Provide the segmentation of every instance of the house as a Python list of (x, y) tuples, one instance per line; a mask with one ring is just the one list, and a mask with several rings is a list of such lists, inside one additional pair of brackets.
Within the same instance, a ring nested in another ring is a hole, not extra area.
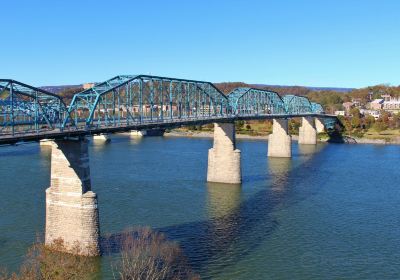
[(352, 102), (353, 106), (357, 107), (358, 108), (362, 106), (362, 102), (361, 98), (353, 98), (351, 102)]
[(83, 85), (82, 83), (82, 88), (86, 90), (86, 89), (90, 89), (90, 88), (94, 87), (95, 84), (93, 83), (84, 83)]
[(372, 110), (381, 110), (383, 107), (384, 99), (375, 99), (369, 103), (369, 108)]
[(364, 115), (370, 115), (374, 117), (376, 119), (378, 119), (380, 116), (380, 108), (379, 110), (369, 109), (360, 109), (360, 113)]
[(345, 110), (345, 113), (348, 114), (349, 114), (350, 110), (354, 107), (353, 102), (345, 102), (342, 104)]
[(384, 99), (382, 109), (389, 112), (396, 113), (400, 112), (400, 98), (398, 97), (393, 97), (390, 94), (389, 96), (388, 94), (380, 96)]

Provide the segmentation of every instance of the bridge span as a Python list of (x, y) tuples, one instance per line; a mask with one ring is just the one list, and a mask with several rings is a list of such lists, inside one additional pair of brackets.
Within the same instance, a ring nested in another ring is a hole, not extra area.
[(59, 239), (63, 239), (68, 251), (78, 242), (86, 255), (97, 255), (101, 252), (99, 240), (100, 232), (97, 196), (92, 190), (91, 185), (87, 136), (133, 131), (171, 128), (188, 125), (198, 125), (214, 123), (214, 137), (213, 146), (208, 153), (207, 181), (231, 184), (241, 184), (241, 153), (236, 147), (234, 122), (238, 120), (273, 119), (273, 132), (268, 139), (268, 157), (291, 157), (291, 138), (288, 127), (288, 119), (298, 117), (303, 120), (299, 132), (299, 145), (315, 145), (317, 141), (317, 133), (334, 124), (337, 120), (335, 116), (325, 114), (321, 105), (309, 101), (306, 97), (291, 95), (281, 96), (275, 92), (253, 88), (238, 88), (226, 95), (209, 82), (145, 75), (121, 75), (94, 86), (76, 94), (69, 103), (56, 94), (12, 80), (0, 79), (0, 144), (13, 144), (23, 141), (38, 141), (42, 139), (51, 139), (51, 175), (50, 186), (46, 191), (46, 220), (45, 241), (48, 245)]

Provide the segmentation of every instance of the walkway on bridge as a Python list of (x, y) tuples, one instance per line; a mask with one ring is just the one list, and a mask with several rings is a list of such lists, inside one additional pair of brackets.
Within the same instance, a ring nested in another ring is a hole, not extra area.
[(281, 119), (294, 117), (319, 116), (327, 124), (332, 125), (337, 117), (325, 115), (321, 105), (310, 101), (305, 97), (285, 94), (282, 98), (277, 92), (252, 88), (237, 88), (227, 95), (223, 94), (219, 89), (209, 82), (145, 75), (121, 75), (95, 85), (94, 87), (75, 94), (68, 106), (60, 96), (13, 80), (0, 79), (0, 144), (14, 143), (20, 141), (35, 141), (46, 138), (59, 138), (104, 133), (111, 133), (142, 129), (176, 127), (184, 125), (206, 124), (221, 121), (230, 121), (245, 119)]

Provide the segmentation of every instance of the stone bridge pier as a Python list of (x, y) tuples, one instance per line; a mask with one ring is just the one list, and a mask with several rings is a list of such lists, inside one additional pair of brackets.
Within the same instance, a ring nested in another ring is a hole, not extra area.
[(317, 133), (321, 133), (325, 131), (325, 126), (321, 118), (315, 118), (315, 125), (317, 132)]
[(292, 153), (291, 150), (291, 137), (288, 132), (288, 119), (273, 119), (273, 133), (269, 135), (268, 140), (268, 157), (277, 157), (290, 158)]
[(208, 155), (208, 162), (207, 181), (210, 182), (237, 184), (241, 184), (241, 154), (240, 150), (236, 149), (235, 132), (235, 127), (234, 123), (214, 123), (214, 137), (213, 148), (210, 149)]
[(111, 141), (110, 135), (106, 133), (101, 133), (103, 134), (93, 135), (93, 140), (94, 140), (109, 142)]
[(299, 129), (299, 138), (298, 143), (301, 144), (310, 144), (314, 145), (317, 144), (317, 131), (315, 125), (315, 121), (313, 117), (302, 117), (302, 124), (300, 128)]
[[(50, 245), (58, 240), (62, 240), (64, 245), (63, 250), (77, 254), (93, 256), (100, 254), (99, 235), (100, 237), (99, 222), (99, 217), (97, 199), (97, 195), (91, 191), (90, 170), (89, 166), (88, 143), (86, 139), (77, 139), (75, 140), (60, 140), (52, 141), (51, 146), (52, 150), (51, 155), (51, 181), (50, 186), (46, 191), (46, 216), (45, 241), (46, 245)], [(80, 247), (80, 252), (75, 251), (77, 245)]]

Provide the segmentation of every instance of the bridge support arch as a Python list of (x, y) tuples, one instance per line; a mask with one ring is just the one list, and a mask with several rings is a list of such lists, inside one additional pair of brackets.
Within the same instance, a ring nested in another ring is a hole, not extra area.
[(268, 140), (268, 157), (277, 157), (290, 158), (292, 153), (291, 150), (291, 137), (288, 132), (288, 119), (273, 119), (273, 133), (269, 135)]
[(241, 184), (241, 154), (240, 150), (236, 149), (235, 131), (235, 127), (234, 123), (214, 123), (214, 137), (213, 148), (210, 149), (208, 155), (208, 160), (207, 181), (210, 182), (237, 184)]
[[(97, 195), (91, 189), (88, 147), (88, 140), (80, 139), (74, 140), (57, 140), (52, 142), (51, 163), (51, 182), (50, 186), (46, 191), (46, 217), (45, 240), (46, 245), (50, 245), (62, 239), (65, 251), (83, 255), (94, 256), (100, 254), (100, 245), (99, 241), (100, 233)], [(79, 246), (80, 251), (76, 251), (76, 246)]]
[(300, 128), (299, 129), (299, 138), (298, 143), (301, 144), (310, 144), (314, 145), (317, 144), (317, 131), (315, 125), (315, 121), (313, 117), (302, 117), (302, 124)]

